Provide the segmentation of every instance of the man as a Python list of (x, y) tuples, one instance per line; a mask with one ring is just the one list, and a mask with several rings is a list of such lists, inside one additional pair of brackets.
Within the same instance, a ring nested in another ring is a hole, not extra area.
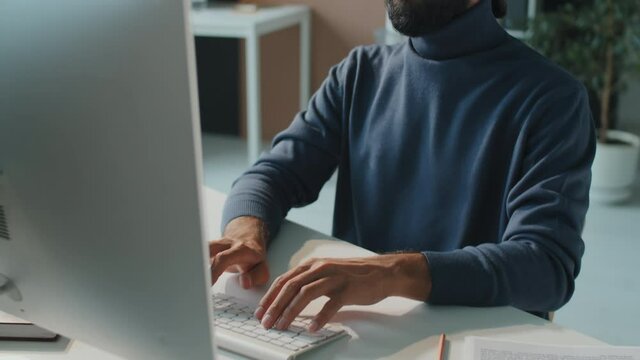
[(332, 235), (382, 254), (369, 258), (313, 260), (292, 269), (275, 280), (255, 313), (266, 328), (285, 329), (310, 301), (324, 295), (329, 299), (310, 327), (311, 332), (323, 326), (345, 304), (373, 304), (388, 296), (401, 296), (437, 304), (481, 306), (510, 305), (542, 316), (564, 305), (571, 297), (584, 249), (581, 232), (588, 203), (590, 168), (595, 149), (595, 136), (585, 88), (571, 76), (504, 32), (494, 17), (504, 15), (504, 1), (478, 0), (385, 0), (392, 24), (410, 38), (401, 45), (358, 47), (333, 69), (304, 112), (297, 115), (290, 127), (275, 138), (272, 149), (236, 181), (226, 203), (223, 218), (224, 238), (210, 243), (213, 282), (225, 271), (239, 271), (242, 287), (249, 288), (264, 284), (270, 279), (265, 256), (268, 240), (276, 235), (280, 224), (290, 208), (307, 205), (316, 199), (321, 188), (337, 167), (339, 171)]

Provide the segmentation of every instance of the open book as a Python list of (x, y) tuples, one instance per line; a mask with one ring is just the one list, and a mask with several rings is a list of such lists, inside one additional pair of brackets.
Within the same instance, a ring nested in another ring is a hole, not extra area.
[(476, 337), (467, 337), (465, 340), (465, 358), (471, 360), (589, 360), (640, 360), (640, 347), (589, 346), (563, 346), (534, 344), (484, 338)]

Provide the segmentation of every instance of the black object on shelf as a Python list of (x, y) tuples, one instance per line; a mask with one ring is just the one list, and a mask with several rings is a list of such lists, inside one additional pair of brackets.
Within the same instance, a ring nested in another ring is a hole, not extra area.
[(201, 126), (202, 132), (213, 132), (221, 134), (239, 135), (239, 74), (239, 40), (233, 39), (202, 37), (195, 37), (196, 56)]

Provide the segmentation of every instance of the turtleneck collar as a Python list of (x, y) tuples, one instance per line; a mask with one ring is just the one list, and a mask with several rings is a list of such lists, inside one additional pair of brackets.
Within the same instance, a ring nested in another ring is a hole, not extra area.
[(495, 18), (492, 11), (490, 0), (479, 0), (481, 1), (442, 28), (421, 36), (410, 38), (410, 43), (417, 54), (426, 59), (442, 60), (455, 58), (494, 48), (507, 39), (508, 35)]

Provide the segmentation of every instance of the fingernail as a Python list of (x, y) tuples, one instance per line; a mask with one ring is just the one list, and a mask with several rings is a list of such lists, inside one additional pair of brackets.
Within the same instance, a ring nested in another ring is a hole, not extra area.
[(284, 318), (281, 317), (277, 322), (275, 327), (279, 330), (284, 330), (285, 328), (285, 322)]
[(308, 328), (309, 333), (310, 332), (314, 332), (318, 330), (319, 329), (319, 325), (317, 321), (313, 320), (310, 324)]
[(269, 329), (271, 326), (272, 320), (273, 320), (271, 315), (266, 315), (262, 320), (261, 324), (264, 328)]
[(256, 318), (261, 319), (264, 314), (265, 310), (262, 306), (260, 306), (255, 310), (254, 314)]

